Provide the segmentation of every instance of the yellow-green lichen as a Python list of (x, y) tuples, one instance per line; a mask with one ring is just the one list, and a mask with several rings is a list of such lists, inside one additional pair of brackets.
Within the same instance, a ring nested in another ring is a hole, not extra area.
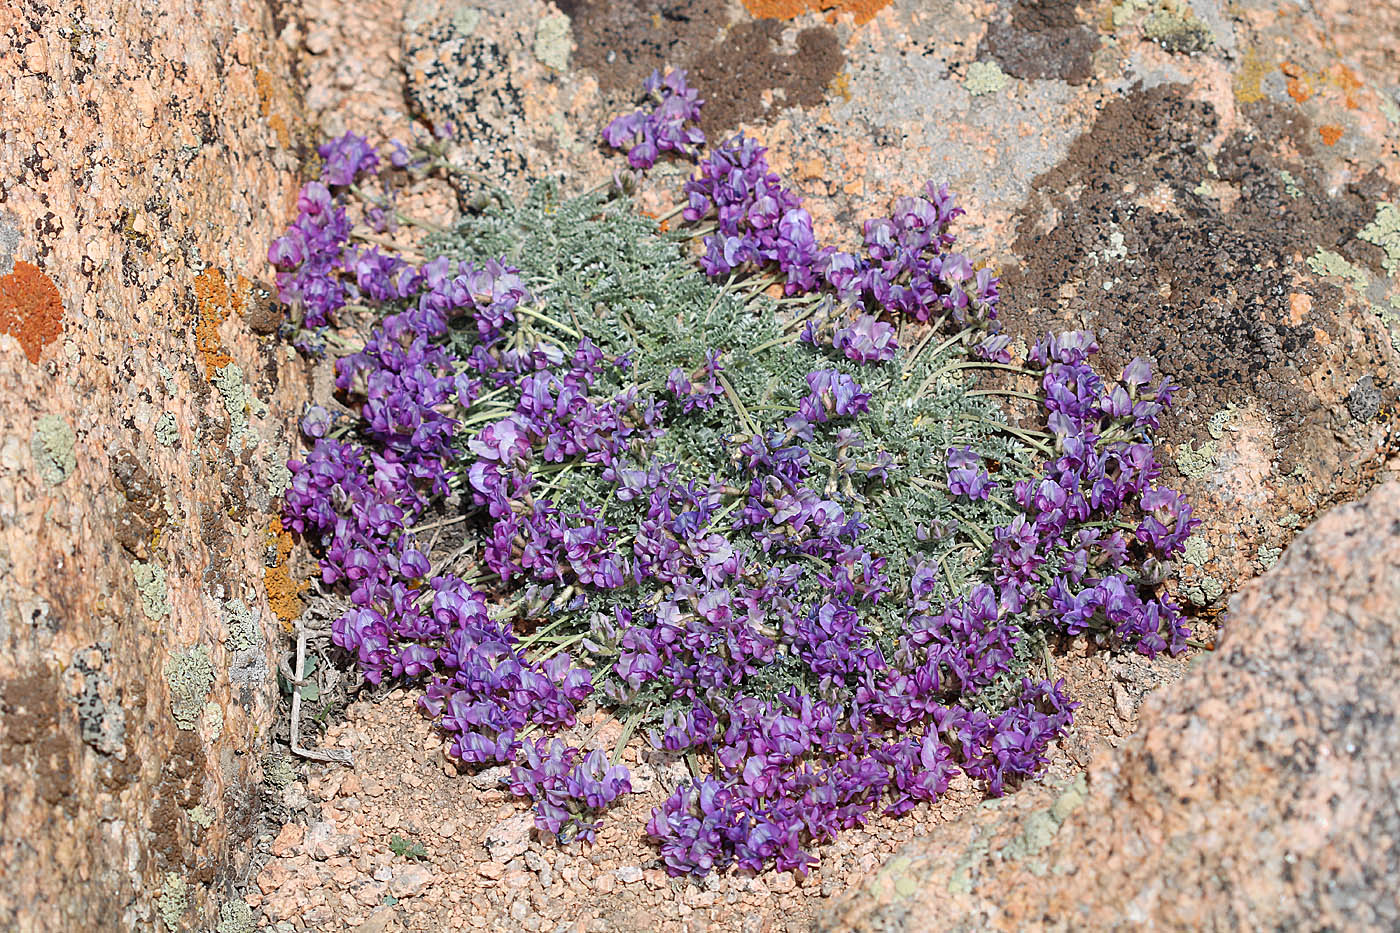
[(1361, 230), (1357, 235), (1359, 239), (1373, 244), (1381, 248), (1386, 254), (1382, 264), (1389, 275), (1400, 273), (1400, 209), (1393, 204), (1384, 202), (1378, 205), (1376, 215), (1372, 222)]
[(1009, 85), (1010, 79), (995, 61), (978, 61), (970, 65), (964, 83), (965, 88), (972, 96), (979, 96), (999, 93)]
[(160, 917), (166, 929), (173, 932), (180, 929), (182, 918), (188, 908), (188, 887), (186, 882), (175, 873), (167, 873), (161, 892), (156, 904)]
[(214, 933), (252, 933), (256, 928), (256, 922), (252, 908), (245, 902), (241, 900), (224, 902), (220, 907), (219, 920)]
[(1198, 448), (1193, 446), (1190, 441), (1185, 441), (1177, 447), (1175, 462), (1183, 476), (1196, 479), (1209, 475), (1214, 470), (1218, 447), (1215, 441), (1207, 441)]
[(537, 26), (534, 47), (534, 55), (539, 61), (557, 72), (567, 71), (572, 42), (569, 17), (562, 14), (553, 14), (543, 18)]
[(132, 576), (140, 597), (144, 614), (150, 621), (157, 621), (170, 613), (167, 580), (164, 569), (154, 562), (136, 560), (131, 563)]
[(154, 435), (157, 442), (163, 446), (170, 447), (179, 439), (178, 424), (173, 414), (164, 411), (154, 426)]
[(1296, 179), (1291, 173), (1286, 170), (1280, 170), (1279, 175), (1281, 180), (1284, 184), (1285, 194), (1294, 199), (1302, 198), (1303, 192)]
[(171, 656), (165, 668), (165, 675), (170, 692), (172, 716), (181, 730), (194, 730), (204, 712), (204, 705), (214, 680), (214, 671), (208, 648), (203, 645), (197, 645)]
[(1260, 544), (1259, 546), (1255, 563), (1261, 572), (1270, 569), (1277, 561), (1283, 552), (1281, 547)]
[(1182, 557), (1188, 563), (1201, 568), (1209, 558), (1209, 550), (1202, 536), (1198, 534), (1192, 534), (1183, 545)]
[(75, 447), (76, 439), (72, 430), (64, 419), (56, 415), (46, 415), (39, 418), (31, 438), (31, 451), (41, 479), (50, 485), (59, 485), (71, 475), (76, 467)]
[(1081, 772), (1060, 795), (1048, 809), (1032, 813), (1024, 822), (1022, 832), (1002, 849), (1003, 860), (1016, 861), (1034, 857), (1047, 847), (1070, 814), (1082, 804), (1087, 794), (1087, 780)]
[(1187, 8), (1183, 10), (1164, 3), (1146, 19), (1143, 26), (1145, 35), (1169, 52), (1193, 54), (1203, 51), (1214, 43), (1214, 37), (1208, 25)]
[(1318, 247), (1313, 256), (1306, 261), (1308, 268), (1317, 275), (1348, 280), (1359, 290), (1364, 290), (1369, 282), (1366, 274), (1337, 253)]
[(1207, 574), (1203, 574), (1193, 579), (1183, 582), (1180, 587), (1182, 593), (1190, 603), (1198, 607), (1203, 608), (1213, 604), (1224, 594), (1224, 583), (1216, 577)]
[(1218, 441), (1223, 438), (1226, 429), (1238, 411), (1237, 407), (1232, 404), (1212, 415), (1207, 424), (1207, 432), (1213, 439)]
[(187, 811), (190, 821), (201, 828), (206, 829), (213, 823), (216, 817), (215, 813), (207, 807), (202, 804), (193, 807)]
[(273, 788), (279, 789), (291, 783), (296, 777), (292, 762), (289, 757), (281, 755), (274, 755), (267, 760), (264, 770), (264, 781)]

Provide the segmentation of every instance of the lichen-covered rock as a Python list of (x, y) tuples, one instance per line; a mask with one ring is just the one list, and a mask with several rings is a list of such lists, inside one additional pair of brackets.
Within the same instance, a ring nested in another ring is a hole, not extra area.
[(272, 618), (261, 590), (269, 514), (291, 412), (305, 388), (300, 365), (252, 324), (268, 308), (259, 295), (266, 243), (292, 207), (300, 173), (300, 100), (276, 4), (223, 0), (188, 7), (124, 2), (57, 4), (20, 0), (0, 5), (0, 108), (6, 116), (0, 144), (0, 437), (0, 837), (6, 841), (0, 927), (9, 930), (211, 929), (228, 918), (217, 911), (256, 812), (272, 714)]
[(1335, 508), (1295, 539), (1276, 567), (1237, 596), (1220, 647), (1166, 694), (1157, 694), (1141, 711), (1140, 731), (1124, 745), (1095, 759), (1082, 781), (1058, 791), (1045, 787), (1007, 799), (904, 849), (862, 889), (831, 910), (819, 928), (834, 931), (1139, 928), (1172, 929), (1394, 929), (1400, 925), (1400, 804), (1394, 791), (1400, 779), (1400, 688), (1393, 675), (1400, 660), (1400, 484), (1391, 481), (1356, 503)]

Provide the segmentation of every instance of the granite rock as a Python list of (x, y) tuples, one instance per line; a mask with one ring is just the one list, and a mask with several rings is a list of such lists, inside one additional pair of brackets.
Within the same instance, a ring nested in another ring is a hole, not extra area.
[(1232, 599), (1232, 617), (1216, 649), (1171, 690), (1154, 695), (1140, 712), (1140, 731), (1119, 748), (1098, 757), (1080, 778), (1061, 788), (1042, 787), (1001, 800), (904, 848), (860, 889), (834, 906), (817, 928), (835, 931), (1086, 929), (1395, 929), (1400, 923), (1395, 891), (1400, 884), (1400, 737), (1400, 689), (1392, 674), (1400, 664), (1400, 483), (1391, 481), (1356, 503), (1334, 508), (1296, 538), (1277, 565)]
[(267, 311), (265, 243), (293, 208), (300, 172), (301, 97), (275, 4), (222, 0), (189, 7), (110, 0), (68, 5), (19, 0), (0, 6), (0, 110), (0, 420), (0, 837), (6, 841), (0, 929), (32, 931), (212, 928), (258, 814), (261, 774), (273, 712), (272, 649), (281, 628), (262, 592), (269, 525), (294, 409), (305, 394), (300, 365), (248, 323)]

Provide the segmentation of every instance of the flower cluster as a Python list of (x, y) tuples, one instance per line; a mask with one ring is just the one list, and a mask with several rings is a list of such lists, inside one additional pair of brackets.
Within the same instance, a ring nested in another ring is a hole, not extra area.
[(695, 90), (687, 86), (685, 70), (673, 70), (663, 76), (656, 70), (643, 84), (646, 106), (611, 121), (602, 132), (603, 142), (615, 149), (626, 149), (628, 162), (634, 169), (645, 170), (652, 167), (662, 152), (670, 151), (687, 158), (696, 157), (705, 141), (704, 133), (692, 123), (698, 120), (702, 101)]
[[(285, 521), (317, 550), (324, 583), (347, 592), (351, 605), (332, 632), (370, 681), (411, 681), (463, 764), (510, 764), (510, 789), (534, 800), (536, 825), (562, 839), (592, 840), (599, 814), (632, 788), (627, 770), (561, 739), (590, 697), (640, 726), (658, 755), (688, 755), (703, 772), (674, 788), (646, 826), (672, 874), (701, 874), (728, 866), (807, 870), (815, 846), (879, 813), (899, 814), (939, 797), (959, 770), (999, 794), (1045, 766), (1052, 742), (1071, 727), (1076, 705), (1027, 648), (1053, 631), (1153, 654), (1185, 648), (1182, 615), (1161, 589), (1161, 561), (1179, 552), (1197, 522), (1178, 493), (1160, 487), (1150, 436), (1176, 388), (1136, 360), (1113, 382), (1092, 370), (1093, 338), (1080, 332), (1047, 336), (1019, 369), (1042, 386), (1046, 429), (997, 430), (993, 407), (949, 374), (1011, 359), (1008, 341), (995, 332), (996, 280), (949, 249), (957, 210), (944, 187), (898, 201), (892, 216), (865, 224), (865, 256), (818, 248), (799, 200), (767, 168), (761, 147), (739, 136), (709, 156), (686, 188), (689, 221), (715, 214), (717, 232), (705, 240), (704, 272), (733, 279), (724, 287), (675, 272), (678, 248), (617, 238), (627, 212), (592, 195), (559, 204), (547, 190), (533, 206), (472, 220), (421, 266), (379, 252), (337, 259), (324, 275), (384, 312), (361, 348), (338, 360), (336, 386), (359, 420), (333, 428), (324, 409), (309, 410), (302, 427), (314, 442), (286, 494)], [(699, 105), (680, 75), (649, 82), (659, 108), (608, 128), (610, 144), (633, 144), (634, 164), (699, 142), (676, 133)], [(467, 537), (447, 558), (422, 544), (421, 521), (447, 501), (462, 503)], [(772, 265), (810, 318), (800, 330), (740, 274)], [(902, 355), (888, 311), (953, 330), (934, 353)], [(353, 140), (326, 153), (330, 184), (376, 166)], [(478, 573), (463, 580), (447, 562), (469, 552)]]
[(620, 796), (631, 792), (630, 776), (624, 767), (609, 764), (600, 749), (584, 755), (557, 739), (541, 739), (522, 747), (523, 763), (511, 767), (510, 788), (514, 794), (534, 799), (537, 825), (565, 841), (577, 838), (591, 843), (595, 838), (598, 816)]

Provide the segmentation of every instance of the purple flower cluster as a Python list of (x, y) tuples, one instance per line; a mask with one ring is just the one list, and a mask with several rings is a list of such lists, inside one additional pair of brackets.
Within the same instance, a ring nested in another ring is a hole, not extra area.
[(704, 133), (692, 123), (698, 121), (702, 101), (695, 90), (687, 86), (685, 70), (672, 70), (663, 76), (657, 70), (642, 84), (647, 105), (629, 114), (617, 117), (603, 129), (602, 138), (607, 145), (615, 149), (626, 149), (629, 164), (636, 170), (651, 169), (662, 152), (671, 151), (687, 158), (695, 158), (705, 142)]
[[(961, 444), (910, 464), (879, 448), (880, 401), (845, 369), (896, 358), (895, 328), (880, 315), (956, 321), (978, 357), (1009, 361), (1009, 340), (995, 332), (996, 280), (950, 250), (956, 207), (944, 187), (899, 200), (891, 217), (866, 223), (864, 256), (818, 248), (800, 201), (768, 170), (761, 146), (739, 136), (719, 148), (687, 185), (687, 220), (717, 217), (702, 264), (709, 275), (731, 274), (746, 264), (777, 267), (790, 293), (829, 289), (854, 307), (844, 323), (809, 323), (803, 339), (829, 352), (769, 387), (779, 400), (741, 434), (709, 431), (701, 460), (659, 454), (676, 431), (726, 420), (724, 405), (751, 420), (735, 391), (753, 348), (714, 346), (667, 371), (671, 358), (644, 377), (626, 345), (609, 353), (569, 326), (548, 337), (549, 306), (536, 304), (517, 268), (438, 258), (419, 266), (385, 253), (345, 249), (345, 207), (330, 193), (377, 169), (377, 155), (355, 136), (326, 147), (324, 180), (307, 186), (302, 215), (270, 252), (287, 297), (324, 324), (349, 295), (384, 312), (360, 349), (336, 361), (336, 389), (358, 412), (354, 425), (334, 424), (325, 408), (309, 408), (301, 424), (313, 447), (292, 469), (283, 521), (318, 553), (323, 582), (347, 593), (353, 607), (332, 624), (333, 639), (371, 680), (421, 684), (420, 706), (450, 738), (451, 756), (467, 765), (510, 764), (510, 790), (534, 800), (536, 825), (562, 839), (593, 840), (599, 815), (632, 788), (627, 770), (557, 739), (591, 697), (636, 712), (659, 753), (703, 755), (705, 773), (675, 788), (646, 826), (671, 874), (701, 874), (727, 866), (807, 870), (813, 846), (880, 813), (901, 814), (942, 795), (959, 769), (999, 794), (1046, 765), (1051, 743), (1072, 726), (1074, 707), (1062, 684), (1028, 677), (1016, 651), (1031, 628), (1088, 636), (1150, 655), (1184, 648), (1186, 628), (1153, 567), (1181, 550), (1197, 522), (1180, 494), (1160, 487), (1150, 436), (1176, 387), (1136, 359), (1110, 384), (1090, 367), (1094, 338), (1081, 332), (1047, 336), (1030, 352), (1045, 394), (1047, 462), (1015, 474)], [(957, 585), (934, 546), (956, 521), (912, 535), (922, 544), (888, 567), (871, 511), (878, 497), (924, 476), (946, 476), (947, 509), (1015, 517), (987, 531), (982, 577)], [(680, 74), (648, 82), (658, 107), (613, 122), (604, 137), (647, 166), (666, 148), (687, 154), (700, 141), (682, 129), (700, 105)], [(468, 581), (432, 564), (414, 529), (426, 512), (458, 491), (482, 522), (470, 531), (485, 573)], [(588, 652), (588, 667), (577, 666), (565, 648)]]
[(590, 843), (595, 839), (598, 816), (620, 796), (631, 792), (630, 776), (624, 767), (609, 765), (603, 751), (595, 750), (585, 755), (557, 739), (542, 739), (524, 745), (521, 753), (524, 761), (511, 768), (510, 788), (514, 794), (535, 800), (536, 825), (565, 841), (577, 838)]
[[(844, 301), (865, 310), (898, 312), (922, 321), (946, 315), (961, 324), (969, 321), (991, 327), (996, 315), (998, 281), (987, 269), (975, 270), (965, 255), (948, 251), (955, 239), (947, 228), (960, 213), (946, 187), (927, 183), (923, 196), (898, 198), (891, 216), (864, 222), (864, 255), (818, 246), (809, 213), (801, 207), (801, 198), (769, 170), (764, 147), (740, 133), (700, 160), (696, 175), (685, 184), (684, 220), (695, 224), (713, 215), (717, 231), (703, 238), (702, 268), (712, 277), (727, 276), (747, 266), (758, 268), (773, 266), (785, 277), (785, 292), (790, 295), (828, 287)], [(866, 333), (843, 336), (841, 349), (853, 359), (877, 358), (892, 335), (882, 331), (876, 337), (874, 321), (856, 323)]]

